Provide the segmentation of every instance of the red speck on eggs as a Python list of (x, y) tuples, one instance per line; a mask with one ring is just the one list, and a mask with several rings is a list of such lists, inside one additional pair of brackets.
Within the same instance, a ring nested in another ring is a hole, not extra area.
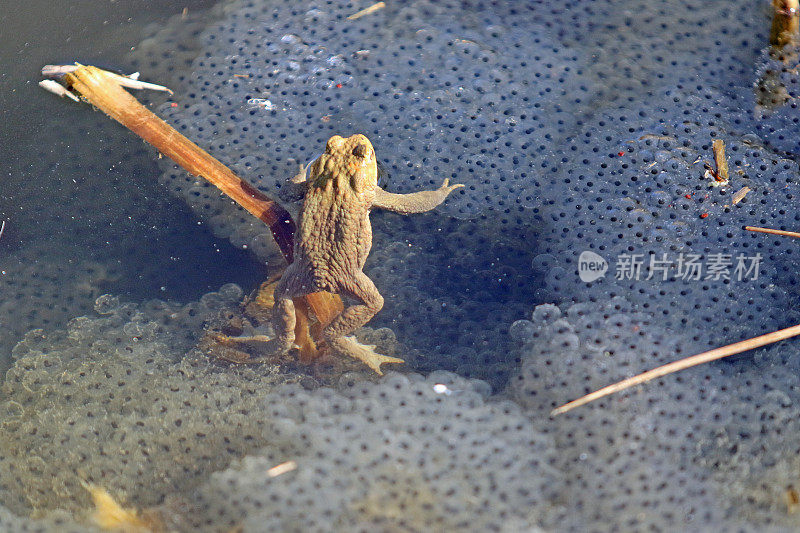
[(685, 194), (685, 198), (690, 199), (692, 198), (692, 195), (690, 194)]
[(620, 157), (624, 156), (625, 154), (625, 152), (623, 151), (619, 151), (617, 155)]
[(342, 84), (341, 83), (337, 83), (336, 86), (336, 88), (342, 88)]
[(178, 107), (178, 104), (173, 102), (172, 104), (171, 102), (171, 107)]
[(701, 219), (704, 219), (708, 217), (710, 215), (707, 213), (702, 213), (700, 216)]

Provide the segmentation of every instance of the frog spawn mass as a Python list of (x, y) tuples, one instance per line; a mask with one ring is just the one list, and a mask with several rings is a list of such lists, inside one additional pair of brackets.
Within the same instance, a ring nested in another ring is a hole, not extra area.
[[(188, 75), (171, 84), (179, 96), (163, 112), (188, 135), (271, 194), (333, 134), (369, 136), (387, 172), (390, 190), (407, 192), (435, 186), (446, 176), (468, 185), (435, 213), (411, 218), (374, 214), (375, 247), (364, 269), (387, 300), (371, 325), (392, 327), (400, 340), (421, 351), (418, 370), (451, 369), (465, 376), (483, 376), (518, 402), (534, 433), (546, 436), (559, 451), (556, 469), (560, 528), (573, 530), (692, 529), (792, 530), (798, 516), (786, 512), (796, 466), (794, 349), (788, 344), (663, 380), (551, 422), (545, 416), (553, 406), (620, 377), (702, 349), (794, 323), (797, 251), (793, 242), (740, 232), (745, 223), (796, 229), (797, 166), (785, 131), (792, 123), (792, 106), (758, 117), (752, 87), (767, 39), (769, 16), (759, 3), (696, 1), (666, 3), (600, 1), (576, 8), (542, 3), (411, 3), (391, 6), (351, 22), (345, 18), (365, 6), (339, 2), (311, 5), (229, 1), (199, 36), (192, 26), (195, 53)], [(615, 279), (615, 259), (623, 253), (649, 255), (736, 253), (763, 257), (758, 280)], [(275, 252), (264, 230), (199, 181), (167, 167), (162, 180), (218, 232), (275, 264)], [(224, 479), (230, 506), (251, 509), (268, 489), (238, 492), (261, 467), (287, 458), (270, 456), (234, 465), (209, 483)], [(713, 138), (725, 140), (733, 179), (728, 189), (710, 189), (703, 175)], [(577, 257), (588, 248), (612, 263), (608, 275), (588, 285), (577, 281)], [(186, 59), (171, 48), (143, 58), (142, 70), (155, 80)], [(552, 524), (536, 517), (509, 519), (510, 530)], [(308, 501), (310, 521), (331, 512), (320, 498)], [(556, 302), (561, 316), (551, 316), (552, 307), (529, 314), (534, 304)], [(752, 192), (733, 205), (732, 193), (746, 185)], [(181, 28), (167, 30), (173, 43)]]

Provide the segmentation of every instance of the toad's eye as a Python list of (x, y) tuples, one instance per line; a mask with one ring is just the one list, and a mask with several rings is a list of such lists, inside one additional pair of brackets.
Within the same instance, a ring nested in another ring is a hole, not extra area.
[(359, 144), (354, 147), (352, 151), (352, 155), (362, 158), (368, 157), (370, 150), (368, 146), (364, 144)]

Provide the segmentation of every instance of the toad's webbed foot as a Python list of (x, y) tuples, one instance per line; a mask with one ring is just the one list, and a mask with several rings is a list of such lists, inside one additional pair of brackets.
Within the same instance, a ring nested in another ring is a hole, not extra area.
[(365, 345), (360, 343), (353, 337), (341, 337), (329, 341), (330, 346), (337, 354), (353, 358), (362, 362), (365, 364), (379, 375), (383, 375), (380, 366), (385, 363), (404, 363), (403, 359), (380, 354), (374, 351), (376, 347), (375, 345)]
[[(273, 360), (288, 353), (295, 345), (290, 339), (271, 338), (263, 335), (233, 337), (221, 334), (213, 335), (212, 340), (219, 346), (212, 352), (216, 358), (239, 364), (255, 364)], [(254, 357), (251, 352), (262, 354)]]
[[(244, 336), (235, 337), (223, 335), (213, 335), (213, 340), (219, 348), (213, 351), (218, 358), (237, 363), (258, 363), (276, 359), (286, 354), (294, 347), (295, 336), (296, 316), (293, 301), (287, 297), (279, 297), (272, 310), (273, 323), (276, 333), (275, 337), (271, 338), (264, 335)], [(283, 294), (285, 285), (279, 282), (276, 292)], [(251, 352), (259, 355), (253, 356)]]

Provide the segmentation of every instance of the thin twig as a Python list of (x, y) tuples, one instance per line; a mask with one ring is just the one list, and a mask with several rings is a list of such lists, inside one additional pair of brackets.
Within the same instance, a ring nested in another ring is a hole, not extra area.
[(385, 7), (385, 2), (380, 1), (347, 17), (347, 20), (355, 20), (364, 16), (372, 13), (381, 9)]
[(3, 220), (1, 225), (0, 223), (0, 237), (1, 239), (5, 228), (6, 221), (4, 220)]
[(747, 226), (746, 225), (745, 230), (762, 233), (786, 236), (800, 238), (800, 233), (796, 232), (766, 228)]
[(669, 374), (701, 364), (781, 341), (795, 336), (800, 335), (800, 324), (794, 326), (749, 339), (725, 346), (717, 348), (667, 364), (603, 388), (568, 403), (551, 411), (551, 416), (556, 416), (603, 397)]

